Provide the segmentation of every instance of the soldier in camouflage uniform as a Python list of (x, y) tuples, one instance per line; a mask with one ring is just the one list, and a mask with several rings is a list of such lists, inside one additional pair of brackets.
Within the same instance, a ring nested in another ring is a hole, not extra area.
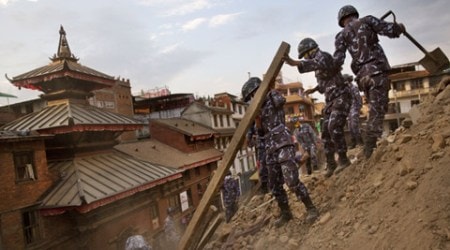
[(352, 84), (353, 80), (353, 76), (348, 74), (344, 74), (343, 76), (347, 85), (350, 87), (352, 96), (352, 103), (348, 117), (348, 125), (350, 133), (351, 141), (348, 147), (350, 148), (354, 148), (358, 145), (362, 145), (362, 141), (360, 129), (360, 121), (359, 119), (360, 115), (360, 111), (362, 107), (362, 100), (359, 89), (356, 85)]
[(286, 55), (285, 62), (292, 66), (297, 66), (299, 73), (304, 73), (314, 71), (318, 84), (315, 88), (304, 91), (306, 95), (319, 91), (325, 96), (325, 106), (323, 111), (322, 138), (324, 145), (327, 162), (327, 170), (325, 177), (330, 177), (335, 171), (337, 166), (335, 158), (335, 151), (339, 156), (339, 169), (338, 171), (350, 165), (350, 162), (347, 156), (347, 147), (344, 135), (344, 128), (351, 104), (351, 93), (349, 87), (345, 84), (341, 71), (341, 66), (336, 65), (332, 56), (328, 53), (320, 50), (316, 42), (310, 38), (305, 38), (300, 42), (298, 47), (299, 59), (306, 58), (302, 60), (295, 60)]
[(255, 122), (249, 130), (246, 136), (247, 142), (249, 147), (255, 146), (256, 148), (257, 159), (258, 173), (260, 184), (260, 190), (262, 194), (266, 194), (269, 190), (268, 175), (268, 171), (265, 160), (266, 156), (265, 151), (265, 147), (264, 136), (260, 130), (261, 134), (259, 134)]
[[(276, 199), (282, 215), (275, 221), (275, 226), (279, 227), (285, 224), (292, 219), (292, 214), (290, 210), (287, 194), (283, 187), (284, 182), (289, 188), (305, 206), (307, 210), (306, 222), (311, 223), (316, 220), (318, 216), (318, 212), (309, 195), (307, 188), (300, 180), (297, 165), (295, 161), (295, 147), (289, 130), (285, 123), (285, 114), (283, 108), (286, 101), (282, 94), (275, 89), (271, 88), (266, 95), (260, 110), (259, 118), (255, 120), (256, 126), (265, 139), (266, 164), (269, 171), (269, 181), (272, 193)], [(262, 82), (258, 77), (252, 77), (243, 85), (242, 92), (243, 100), (246, 102), (252, 99), (256, 91)]]
[(312, 169), (317, 170), (317, 165), (318, 165), (317, 161), (316, 150), (316, 134), (312, 127), (306, 122), (302, 123), (296, 121), (294, 133), (298, 143), (302, 146), (303, 150), (309, 154), (309, 158), (306, 161), (307, 174), (310, 175), (312, 174)]
[(238, 181), (232, 177), (230, 172), (228, 172), (224, 179), (224, 181), (222, 187), (222, 192), (223, 202), (226, 210), (225, 213), (226, 222), (228, 223), (231, 219), (234, 214), (237, 210), (237, 200), (240, 194), (239, 185)]
[(335, 42), (335, 51), (334, 55), (335, 59), (339, 65), (343, 65), (347, 50), (352, 57), (351, 67), (353, 72), (356, 76), (356, 81), (360, 90), (364, 92), (369, 104), (369, 113), (366, 131), (366, 137), (364, 140), (364, 153), (366, 158), (370, 157), (376, 145), (376, 139), (382, 135), (382, 125), (385, 113), (387, 110), (389, 100), (388, 95), (390, 84), (387, 74), (390, 66), (382, 48), (379, 43), (378, 34), (394, 38), (398, 37), (405, 31), (405, 27), (401, 24), (386, 22), (370, 15), (360, 18), (357, 10), (352, 5), (346, 5), (339, 10), (338, 17), (338, 23), (343, 29), (336, 35)]

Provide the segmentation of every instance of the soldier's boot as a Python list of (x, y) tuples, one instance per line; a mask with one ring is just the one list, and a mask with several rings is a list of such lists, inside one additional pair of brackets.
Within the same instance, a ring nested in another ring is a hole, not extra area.
[(348, 144), (348, 148), (351, 149), (355, 148), (356, 146), (356, 141), (357, 141), (355, 137), (352, 136), (351, 139), (350, 143)]
[(327, 165), (327, 172), (325, 173), (325, 177), (328, 178), (332, 176), (337, 166), (334, 156), (334, 153), (328, 153), (327, 155), (326, 153)]
[(281, 211), (280, 217), (274, 222), (275, 227), (279, 228), (289, 222), (292, 218), (293, 217), (289, 207), (289, 204), (287, 203), (278, 203), (279, 206)]
[(306, 163), (307, 175), (311, 175), (312, 174), (311, 159), (308, 158)]
[(267, 194), (269, 192), (267, 182), (261, 182), (260, 189), (260, 193), (263, 194)]
[(309, 195), (303, 198), (302, 197), (302, 202), (303, 202), (305, 206), (307, 211), (307, 215), (305, 219), (306, 222), (310, 224), (314, 222), (319, 217), (319, 213), (317, 209), (314, 205)]
[(351, 165), (351, 163), (348, 158), (346, 152), (341, 152), (340, 154), (339, 152), (339, 157), (338, 159), (339, 163), (339, 167), (336, 168), (334, 172), (334, 174), (337, 174), (350, 165)]
[(376, 142), (377, 138), (375, 137), (367, 137), (364, 143), (364, 155), (366, 159), (370, 158), (373, 152), (373, 149), (376, 148)]
[(356, 144), (359, 146), (363, 146), (364, 144), (363, 140), (360, 134), (359, 136), (357, 136), (356, 140)]

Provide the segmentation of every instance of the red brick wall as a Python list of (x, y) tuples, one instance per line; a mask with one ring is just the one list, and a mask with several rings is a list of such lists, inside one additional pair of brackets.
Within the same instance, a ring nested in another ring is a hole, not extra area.
[[(0, 175), (0, 211), (9, 210), (19, 207), (25, 207), (34, 204), (38, 199), (52, 184), (52, 177), (47, 168), (47, 163), (45, 150), (43, 141), (28, 141), (24, 142), (6, 143), (2, 142), (0, 148), (0, 160), (1, 164)], [(34, 150), (34, 162), (37, 180), (36, 181), (16, 182), (13, 154), (14, 151), (19, 151), (22, 150)]]
[(185, 140), (185, 136), (181, 133), (174, 130), (172, 130), (167, 127), (156, 122), (150, 122), (150, 129), (151, 137), (154, 138), (159, 141), (166, 144), (178, 149), (179, 150), (185, 152), (193, 152), (194, 150), (193, 148), (188, 146)]
[(156, 122), (150, 122), (150, 129), (151, 137), (159, 141), (172, 147), (176, 148), (181, 151), (188, 153), (210, 149), (214, 147), (214, 139), (212, 136), (210, 139), (194, 141), (189, 141), (189, 137), (185, 136), (184, 134), (174, 130), (164, 125), (160, 124)]
[[(47, 168), (47, 163), (44, 143), (41, 139), (36, 141), (22, 141), (8, 142), (2, 141), (0, 144), (0, 204), (0, 232), (4, 249), (19, 249), (24, 248), (25, 244), (22, 225), (22, 214), (23, 210), (36, 204), (39, 199), (43, 194), (52, 184), (52, 177)], [(16, 182), (15, 170), (14, 165), (13, 152), (22, 150), (30, 151), (34, 151), (34, 157), (35, 175), (38, 179), (34, 181)]]
[(0, 227), (2, 235), (1, 234), (2, 240), (2, 247), (5, 249), (25, 249), (25, 242), (22, 229), (21, 213), (17, 211), (14, 212), (4, 213), (1, 214), (1, 223)]

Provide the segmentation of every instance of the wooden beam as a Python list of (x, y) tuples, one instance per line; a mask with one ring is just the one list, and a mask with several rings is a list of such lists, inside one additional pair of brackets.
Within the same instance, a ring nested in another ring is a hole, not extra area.
[(219, 214), (217, 214), (215, 218), (212, 222), (208, 224), (209, 226), (205, 231), (202, 236), (197, 246), (195, 246), (195, 248), (196, 250), (200, 250), (204, 248), (204, 247), (208, 242), (218, 227), (224, 220), (223, 216)]
[(194, 238), (198, 239), (198, 237), (192, 237), (196, 232), (197, 234), (203, 217), (206, 213), (214, 195), (218, 191), (221, 184), (241, 145), (250, 126), (257, 114), (270, 87), (274, 84), (276, 79), (283, 64), (283, 56), (289, 53), (290, 46), (287, 42), (282, 42), (265, 75), (263, 80), (243, 118), (235, 132), (228, 147), (225, 152), (221, 162), (210, 182), (189, 224), (179, 243), (178, 248), (183, 250), (192, 249), (199, 243), (193, 241)]

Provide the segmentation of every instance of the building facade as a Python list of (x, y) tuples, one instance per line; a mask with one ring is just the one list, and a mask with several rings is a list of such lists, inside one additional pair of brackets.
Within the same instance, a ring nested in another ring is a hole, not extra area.
[(385, 120), (383, 125), (384, 135), (386, 135), (398, 128), (403, 120), (409, 117), (409, 112), (412, 107), (421, 103), (423, 99), (430, 95), (444, 77), (450, 76), (450, 71), (443, 71), (434, 75), (430, 75), (426, 70), (422, 70), (418, 64), (419, 63), (409, 63), (411, 64), (398, 65), (393, 67), (389, 76), (391, 83), (391, 88), (389, 92), (389, 103), (388, 110), (385, 116)]
[(94, 91), (113, 87), (117, 80), (112, 77), (77, 63), (79, 59), (71, 53), (64, 30), (61, 26), (58, 51), (51, 59), (51, 64), (33, 70), (9, 79), (12, 84), (18, 87), (42, 91), (41, 99), (47, 104), (43, 108), (4, 125), (0, 129), (1, 146), (0, 150), (1, 168), (0, 174), (2, 197), (0, 204), (0, 249), (123, 249), (126, 240), (130, 235), (141, 234), (150, 242), (161, 234), (168, 207), (183, 203), (180, 192), (187, 201), (188, 194), (179, 191), (184, 190), (183, 171), (167, 166), (143, 160), (113, 148), (118, 142), (117, 138), (123, 133), (134, 131), (142, 127), (142, 123), (127, 116), (89, 105), (88, 99), (93, 96)]

